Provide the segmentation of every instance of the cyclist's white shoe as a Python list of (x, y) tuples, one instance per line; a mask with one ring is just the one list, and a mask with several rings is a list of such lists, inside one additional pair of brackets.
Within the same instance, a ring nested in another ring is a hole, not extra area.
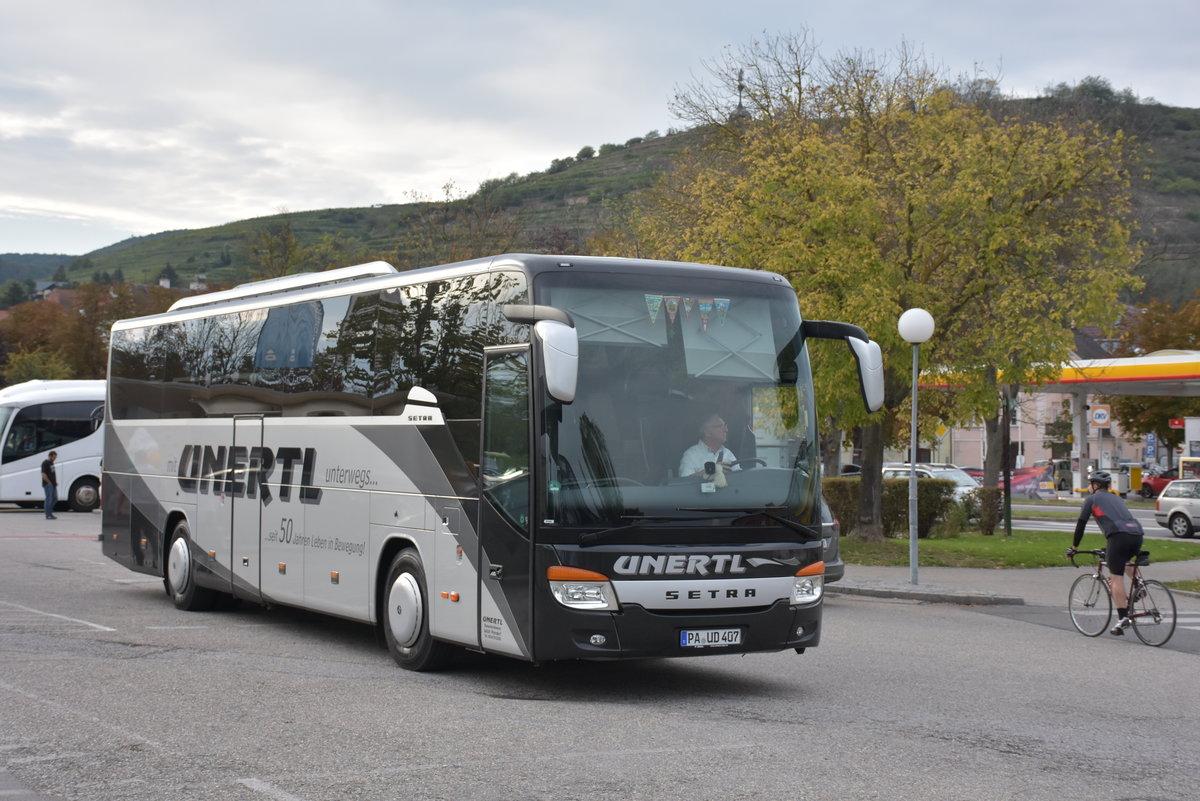
[(1111, 635), (1121, 636), (1124, 634), (1124, 630), (1130, 627), (1131, 621), (1129, 617), (1123, 617), (1110, 631)]

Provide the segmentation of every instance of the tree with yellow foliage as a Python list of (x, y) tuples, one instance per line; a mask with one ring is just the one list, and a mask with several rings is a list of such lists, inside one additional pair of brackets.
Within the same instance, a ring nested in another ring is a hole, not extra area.
[(911, 348), (897, 333), (897, 319), (906, 308), (925, 307), (938, 323), (934, 338), (921, 349), (925, 379), (955, 387), (948, 401), (935, 406), (954, 423), (997, 416), (1000, 381), (1018, 384), (1051, 372), (1068, 358), (1074, 325), (1115, 323), (1118, 293), (1135, 285), (1128, 171), (1134, 151), (1126, 136), (1025, 118), (995, 103), (994, 87), (982, 81), (955, 87), (902, 46), (891, 58), (854, 54), (822, 60), (802, 36), (770, 39), (728, 56), (726, 65), (745, 63), (751, 76), (742, 88), (752, 118), (723, 121), (711, 110), (711, 95), (694, 89), (681, 95), (676, 107), (709, 122), (710, 145), (685, 154), (674, 171), (638, 202), (623, 233), (596, 245), (611, 252), (767, 269), (787, 276), (797, 291), (806, 318), (847, 320), (862, 325), (885, 349), (885, 409), (868, 418), (854, 401), (857, 387), (849, 360), (823, 346), (812, 349), (820, 408), (836, 416), (838, 429), (864, 428), (862, 504), (856, 531), (869, 538), (880, 534), (880, 470), (884, 445), (902, 430), (911, 390)]

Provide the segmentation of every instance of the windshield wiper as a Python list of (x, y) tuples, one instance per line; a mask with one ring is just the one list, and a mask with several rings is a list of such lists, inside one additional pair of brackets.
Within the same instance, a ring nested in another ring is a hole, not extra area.
[(754, 515), (761, 515), (805, 536), (808, 541), (821, 538), (820, 532), (815, 530), (811, 527), (783, 517), (774, 513), (786, 510), (787, 507), (775, 506), (768, 507), (743, 507), (679, 508), (678, 511), (710, 512), (719, 513), (742, 513), (747, 516)]
[(653, 522), (682, 522), (695, 520), (697, 518), (666, 515), (621, 515), (620, 519), (633, 521), (625, 525), (582, 534), (579, 538), (579, 547), (587, 547), (595, 545), (615, 534), (638, 528), (642, 523)]

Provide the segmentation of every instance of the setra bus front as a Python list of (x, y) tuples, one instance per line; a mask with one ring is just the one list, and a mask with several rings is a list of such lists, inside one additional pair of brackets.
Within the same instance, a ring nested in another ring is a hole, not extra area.
[[(510, 582), (506, 604), (522, 621), (533, 661), (574, 658), (612, 659), (807, 649), (819, 643), (823, 587), (818, 436), (806, 339), (814, 337), (845, 339), (858, 359), (867, 408), (878, 408), (881, 398), (879, 347), (854, 325), (802, 322), (795, 295), (785, 281), (770, 273), (692, 266), (652, 273), (578, 270), (540, 273), (533, 284), (537, 306), (507, 308), (509, 317), (536, 323), (528, 418), (522, 428), (516, 400), (504, 407), (504, 353), (489, 360), (484, 425), (484, 507), (481, 534), (487, 554), (510, 552), (489, 565), (499, 588), (514, 573), (528, 580)], [(511, 541), (528, 537), (532, 558), (524, 565)]]

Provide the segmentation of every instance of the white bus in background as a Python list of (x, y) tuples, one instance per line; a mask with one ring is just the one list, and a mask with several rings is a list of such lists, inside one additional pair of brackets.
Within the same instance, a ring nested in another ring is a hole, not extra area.
[(77, 512), (89, 512), (98, 507), (103, 445), (103, 423), (106, 382), (102, 380), (34, 380), (0, 389), (0, 440), (3, 444), (0, 459), (0, 502), (15, 503), (30, 508), (38, 508), (45, 502), (41, 479), (41, 465), (51, 451), (58, 451), (55, 465), (60, 503)]

